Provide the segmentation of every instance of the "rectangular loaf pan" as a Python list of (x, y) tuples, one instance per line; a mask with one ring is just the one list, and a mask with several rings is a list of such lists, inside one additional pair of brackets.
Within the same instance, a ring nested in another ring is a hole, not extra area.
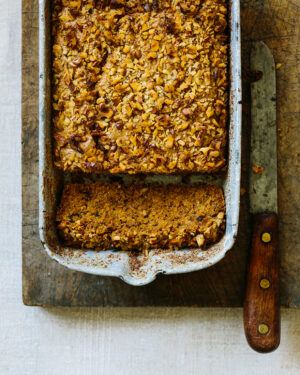
[[(98, 181), (111, 181), (109, 175), (75, 176), (54, 169), (52, 153), (51, 90), (51, 0), (39, 0), (39, 7), (39, 154), (39, 225), (40, 237), (46, 252), (59, 263), (71, 269), (96, 275), (118, 277), (132, 285), (145, 285), (154, 280), (159, 273), (170, 274), (191, 272), (206, 268), (220, 261), (233, 245), (237, 234), (238, 226), (240, 195), (241, 139), (241, 59), (240, 36), (240, 7), (239, 0), (232, 0), (230, 8), (230, 73), (229, 124), (228, 168), (226, 175), (192, 175), (189, 183), (210, 183), (222, 185), (225, 196), (227, 221), (225, 233), (221, 240), (206, 250), (199, 248), (176, 251), (160, 250), (153, 250), (147, 255), (141, 253), (137, 255), (130, 252), (106, 250), (102, 251), (80, 250), (69, 249), (62, 246), (57, 235), (55, 224), (56, 209), (64, 183), (83, 181), (87, 182)], [(165, 184), (182, 182), (182, 177), (173, 175), (169, 176), (157, 175), (146, 177), (143, 181), (147, 183), (156, 183)], [(124, 183), (139, 182), (139, 176), (123, 176)]]

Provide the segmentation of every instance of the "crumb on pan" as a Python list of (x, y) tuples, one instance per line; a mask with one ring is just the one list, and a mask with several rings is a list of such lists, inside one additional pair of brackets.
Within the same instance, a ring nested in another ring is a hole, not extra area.
[(263, 174), (264, 170), (264, 168), (262, 166), (258, 165), (253, 165), (252, 169), (253, 173), (258, 174)]

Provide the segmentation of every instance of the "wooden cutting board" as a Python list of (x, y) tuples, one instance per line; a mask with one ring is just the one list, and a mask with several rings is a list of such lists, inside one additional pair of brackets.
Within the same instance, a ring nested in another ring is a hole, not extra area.
[[(99, 277), (68, 270), (49, 258), (44, 251), (40, 242), (38, 230), (38, 0), (23, 0), (23, 62), (22, 66), (23, 78), (22, 113), (23, 126), (22, 130), (23, 236), (23, 300), (26, 305), (55, 306), (219, 306), (229, 307), (242, 306), (245, 282), (245, 274), (249, 245), (250, 223), (247, 191), (241, 197), (241, 207), (239, 235), (234, 247), (220, 263), (206, 270), (188, 274), (168, 276), (161, 275), (151, 284), (141, 287), (132, 287), (115, 278)], [(249, 99), (250, 95), (248, 67), (251, 40), (263, 40), (272, 50), (276, 63), (283, 65), (277, 70), (278, 140), (278, 165), (281, 268), (281, 291), (282, 305), (292, 307), (300, 307), (300, 64), (300, 0), (243, 0), (241, 4), (243, 79), (243, 139), (242, 188), (247, 190), (248, 150), (250, 123)]]

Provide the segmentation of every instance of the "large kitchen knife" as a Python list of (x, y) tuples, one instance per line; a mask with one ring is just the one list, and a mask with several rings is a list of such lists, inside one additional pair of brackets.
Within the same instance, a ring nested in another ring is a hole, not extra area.
[(258, 81), (251, 83), (251, 117), (252, 117), (249, 190), (250, 200), (250, 209), (253, 216), (253, 227), (252, 244), (244, 305), (244, 324), (245, 332), (249, 345), (254, 349), (260, 352), (269, 352), (274, 350), (278, 347), (280, 340), (280, 311), (279, 278), (278, 229), (277, 204), (277, 140), (276, 117), (276, 77), (274, 60), (270, 50), (263, 42), (255, 42), (252, 47), (251, 56), (251, 70), (257, 73)]

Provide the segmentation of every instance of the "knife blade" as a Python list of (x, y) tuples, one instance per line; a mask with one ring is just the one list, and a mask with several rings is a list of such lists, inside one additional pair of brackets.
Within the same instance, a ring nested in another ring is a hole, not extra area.
[(263, 42), (255, 42), (252, 46), (250, 61), (252, 71), (260, 72), (259, 79), (251, 84), (251, 118), (252, 122), (251, 133), (250, 166), (249, 186), (250, 210), (253, 215), (253, 228), (252, 241), (244, 305), (244, 325), (246, 337), (249, 344), (254, 350), (261, 352), (269, 352), (275, 350), (280, 342), (280, 311), (279, 278), (278, 233), (277, 200), (277, 140), (276, 117), (276, 73), (274, 59), (270, 50)]
[(262, 72), (262, 77), (258, 81), (251, 84), (251, 119), (252, 123), (251, 134), (251, 141), (250, 164), (251, 168), (249, 182), (250, 209), (251, 213), (255, 214), (268, 211), (277, 213), (277, 139), (276, 116), (276, 82), (275, 63), (271, 52), (267, 46), (262, 42), (253, 43), (251, 54), (251, 69)]

